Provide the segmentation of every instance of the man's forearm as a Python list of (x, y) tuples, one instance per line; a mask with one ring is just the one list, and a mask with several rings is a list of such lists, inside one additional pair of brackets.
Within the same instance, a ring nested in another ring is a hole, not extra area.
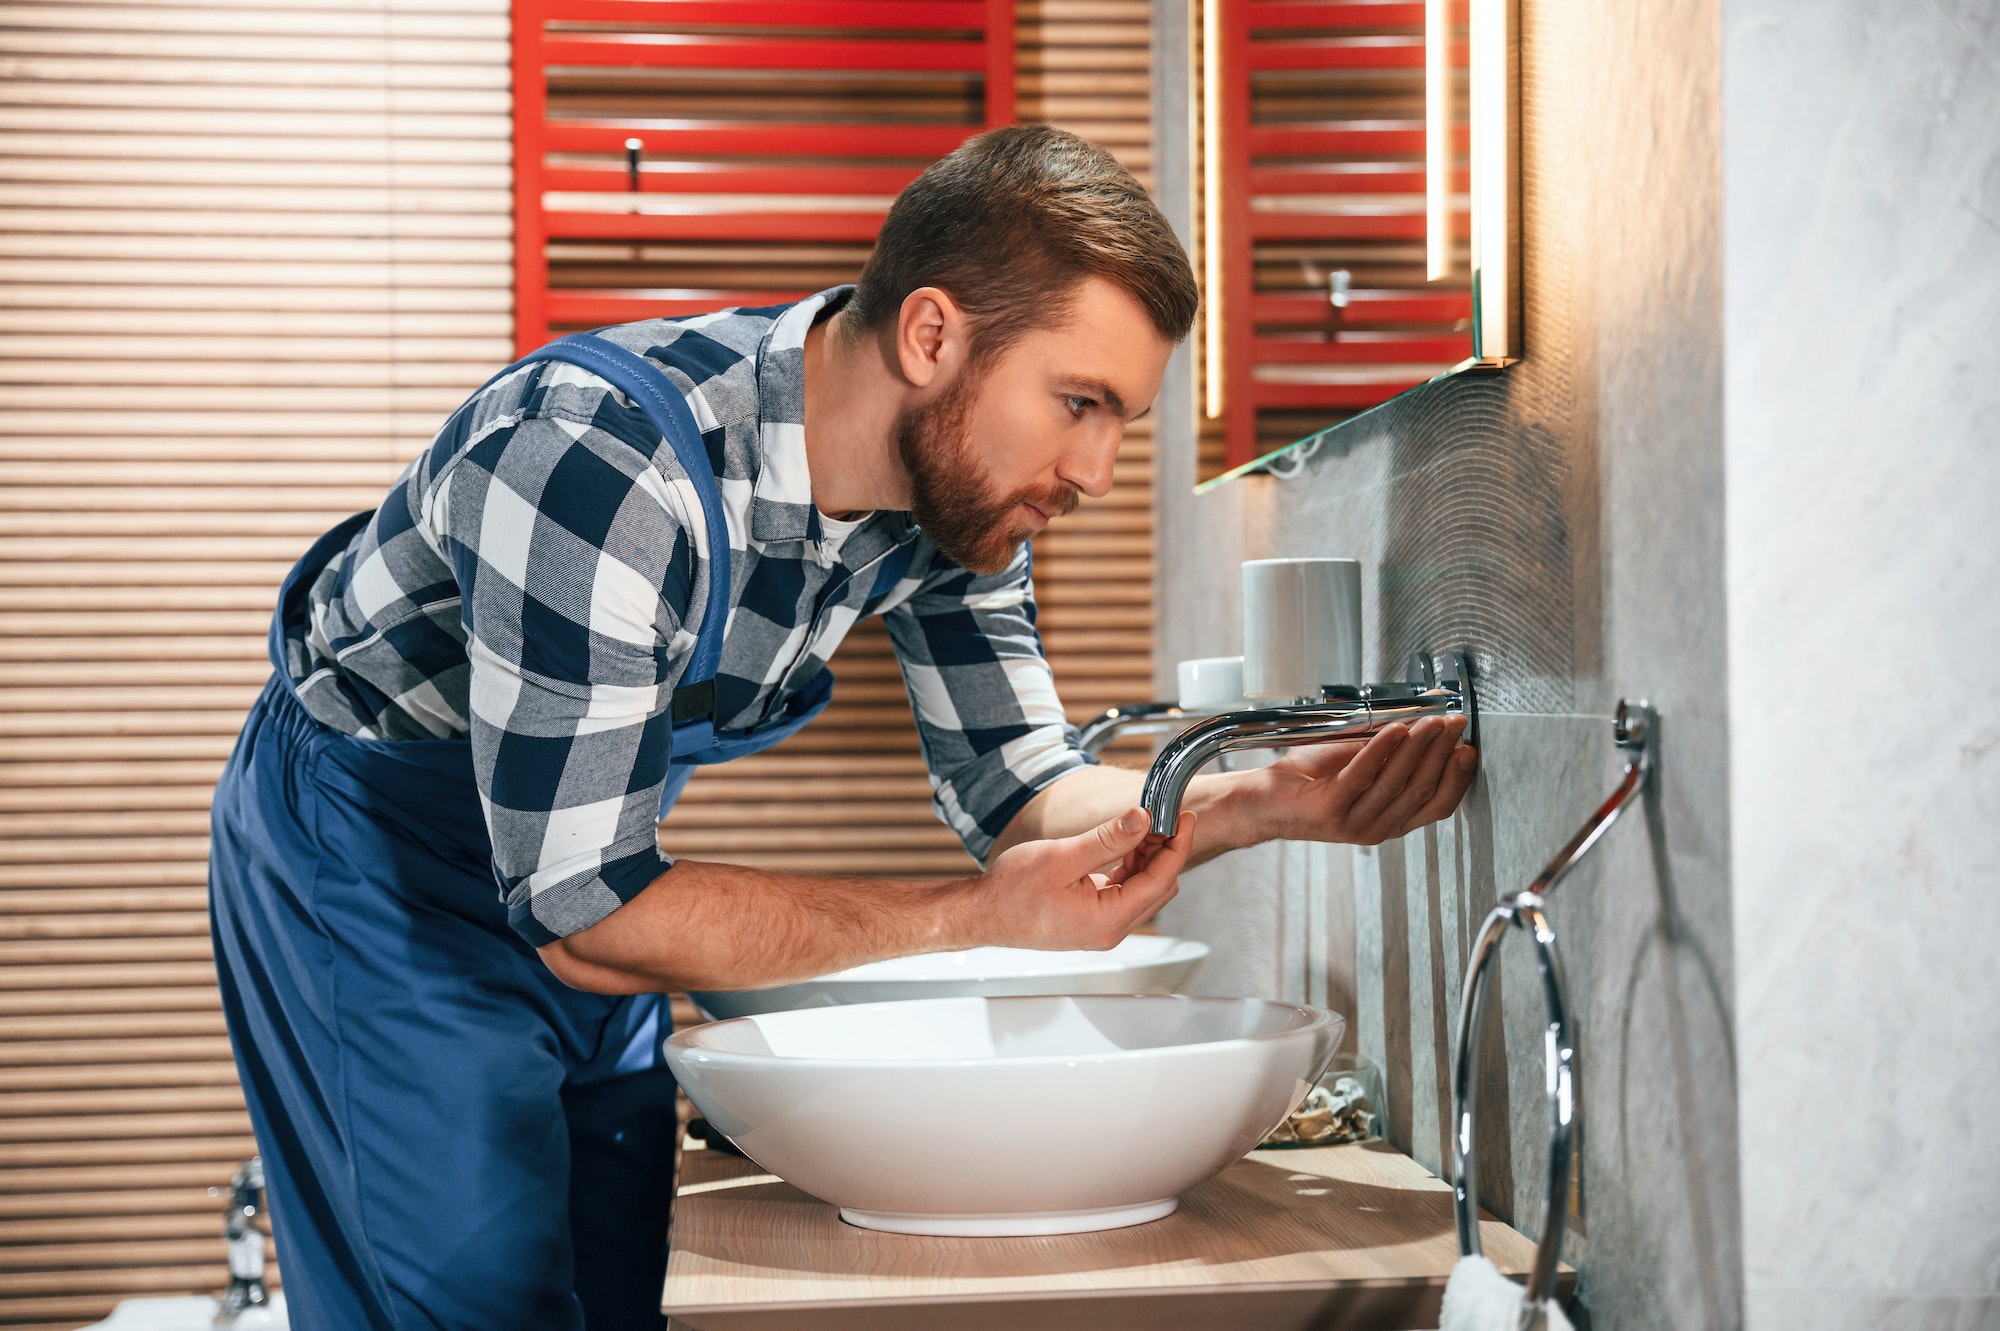
[(891, 957), (977, 945), (966, 903), (973, 881), (965, 879), (912, 882), (781, 873), (682, 859), (632, 900), (590, 928), (539, 949), (554, 974), (574, 987), (604, 993), (742, 989), (784, 984)]
[[(1075, 835), (1138, 804), (1145, 773), (1103, 765), (1077, 769), (1039, 791), (995, 840), (992, 855), (1023, 842)], [(1256, 772), (1197, 774), (1185, 791), (1180, 808), (1198, 815), (1194, 848), (1188, 864), (1196, 864), (1262, 839), (1243, 814), (1251, 802), (1241, 798), (1243, 783), (1256, 779)]]

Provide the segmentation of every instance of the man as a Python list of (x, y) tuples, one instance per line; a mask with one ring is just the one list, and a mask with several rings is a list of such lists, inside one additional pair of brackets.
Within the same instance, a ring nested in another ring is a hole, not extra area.
[[(1449, 814), (1472, 777), (1457, 723), (1434, 721), (1193, 783), (1172, 839), (1148, 838), (1135, 773), (1095, 766), (1075, 748), (1037, 639), (1027, 539), (1084, 497), (1107, 493), (1123, 427), (1147, 409), (1198, 301), (1185, 255), (1139, 185), (1103, 152), (1061, 131), (1024, 127), (981, 135), (925, 173), (894, 205), (860, 282), (781, 307), (605, 329), (596, 371), (555, 359), (513, 367), (470, 399), (376, 509), (331, 531), (287, 580), (272, 632), (276, 674), (248, 721), (215, 799), (211, 900), (224, 1001), (265, 1166), (294, 1326), (321, 1328), (657, 1328), (674, 1136), (673, 1084), (659, 1057), (666, 990), (769, 986), (900, 954), (983, 945), (1103, 949), (1168, 900), (1186, 863), (1275, 836), (1375, 842)], [(911, 883), (784, 874), (672, 858), (656, 843), (657, 821), (696, 761), (726, 759), (800, 726), (825, 699), (825, 662), (856, 617), (883, 613), (901, 660), (942, 816), (985, 869), (958, 880)], [(643, 406), (663, 372), (669, 395)]]

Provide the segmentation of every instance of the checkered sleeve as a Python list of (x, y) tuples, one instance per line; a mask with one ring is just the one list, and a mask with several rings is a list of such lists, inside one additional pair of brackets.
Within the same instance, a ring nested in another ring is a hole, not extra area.
[(434, 491), (439, 509), (430, 517), (457, 576), (470, 670), (470, 739), (498, 877), (514, 929), (536, 946), (587, 928), (632, 898), (673, 863), (656, 845), (655, 829), (670, 756), (669, 699), (694, 645), (681, 613), (706, 588), (697, 505), (636, 446), (607, 428), (608, 411), (597, 418), (546, 413), (500, 427), (469, 448)]
[(1079, 732), (1067, 723), (1036, 626), (1031, 550), (1025, 544), (1007, 570), (991, 576), (973, 574), (930, 551), (932, 562), (915, 593), (883, 616), (901, 666), (934, 790), (934, 807), (975, 858), (984, 863), (996, 838), (1034, 794), (1063, 775), (1094, 762), (1078, 748)]

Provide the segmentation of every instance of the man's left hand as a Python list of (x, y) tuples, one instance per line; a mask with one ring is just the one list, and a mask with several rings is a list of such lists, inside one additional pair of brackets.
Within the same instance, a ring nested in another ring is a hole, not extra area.
[(1258, 802), (1259, 837), (1375, 845), (1449, 816), (1458, 806), (1476, 773), (1477, 751), (1459, 742), (1466, 725), (1464, 717), (1426, 717), (1411, 725), (1394, 723), (1370, 738), (1288, 748), (1276, 762), (1256, 774), (1261, 778), (1246, 795)]

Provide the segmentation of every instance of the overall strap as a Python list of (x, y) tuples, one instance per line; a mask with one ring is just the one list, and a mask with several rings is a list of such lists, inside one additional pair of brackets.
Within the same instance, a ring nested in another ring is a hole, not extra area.
[[(613, 385), (649, 416), (673, 450), (700, 502), (706, 533), (709, 576), (707, 602), (694, 652), (671, 701), (671, 723), (676, 727), (715, 723), (715, 677), (719, 668), (728, 613), (731, 582), (731, 551), (723, 503), (701, 434), (682, 394), (654, 362), (588, 332), (568, 335), (522, 357), (515, 365), (554, 360), (582, 367)], [(694, 740), (691, 736), (676, 736), (676, 751)]]

